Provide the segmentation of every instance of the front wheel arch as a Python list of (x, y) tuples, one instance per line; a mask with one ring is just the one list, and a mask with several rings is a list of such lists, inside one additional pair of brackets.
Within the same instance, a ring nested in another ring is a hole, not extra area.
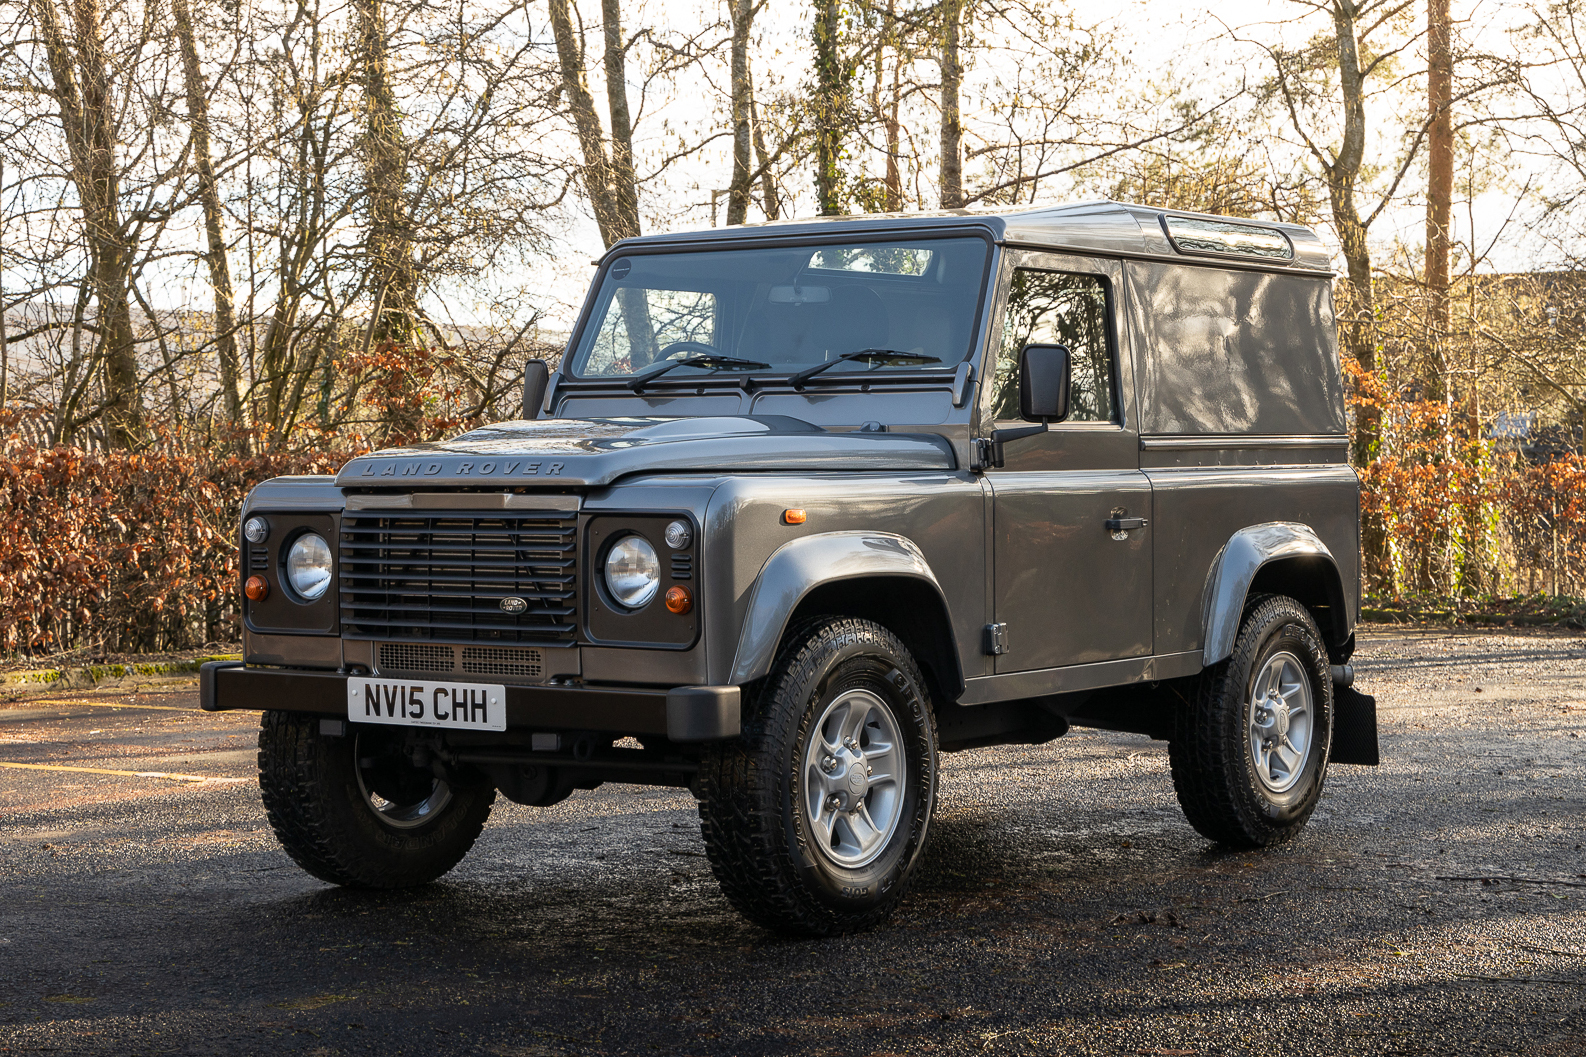
[[(944, 700), (957, 700), (965, 685), (950, 613), (937, 577), (917, 544), (897, 533), (845, 530), (809, 535), (785, 543), (769, 556), (750, 589), (747, 608), (740, 620), (736, 649), (718, 682), (743, 686), (768, 674), (797, 620), (824, 613), (839, 613), (872, 620), (914, 640), (911, 645), (928, 664)], [(914, 634), (913, 622), (928, 611), (935, 631), (921, 637)]]
[(824, 583), (806, 594), (788, 619), (790, 629), (821, 615), (837, 615), (871, 621), (896, 634), (920, 665), (935, 702), (954, 702), (962, 695), (965, 684), (956, 641), (946, 604), (936, 586), (921, 579), (901, 576), (872, 576)]

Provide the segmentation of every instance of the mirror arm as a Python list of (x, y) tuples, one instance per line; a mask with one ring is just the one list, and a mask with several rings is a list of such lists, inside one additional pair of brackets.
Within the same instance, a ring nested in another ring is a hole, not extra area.
[(554, 409), (558, 396), (558, 391), (563, 378), (562, 374), (560, 370), (550, 374), (540, 412), (549, 416)]
[(998, 468), (1004, 466), (1004, 443), (1046, 433), (1049, 428), (1049, 420), (1043, 419), (1040, 424), (1006, 429), (994, 429), (990, 440), (991, 456), (990, 466)]

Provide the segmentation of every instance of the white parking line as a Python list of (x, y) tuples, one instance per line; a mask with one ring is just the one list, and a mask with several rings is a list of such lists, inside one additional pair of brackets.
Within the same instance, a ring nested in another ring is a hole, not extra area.
[(244, 782), (252, 780), (248, 778), (191, 775), (163, 772), (138, 772), (123, 770), (8, 762), (0, 761), (0, 767), (65, 772), (90, 773), (117, 776), (161, 779), (192, 782)]

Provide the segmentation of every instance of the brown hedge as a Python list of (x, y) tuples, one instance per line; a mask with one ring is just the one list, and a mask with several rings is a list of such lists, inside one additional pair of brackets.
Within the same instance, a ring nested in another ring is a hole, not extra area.
[(284, 474), (332, 472), (352, 451), (249, 455), (190, 450), (178, 440), (167, 439), (139, 452), (91, 452), (68, 446), (38, 447), (12, 437), (0, 452), (0, 638), (0, 650), (31, 655), (88, 647), (120, 652), (176, 649), (237, 638), (238, 557), (235, 525), (247, 490), (262, 480)]
[[(0, 652), (33, 655), (86, 648), (122, 653), (182, 649), (237, 637), (238, 550), (235, 533), (242, 500), (256, 483), (283, 474), (332, 472), (358, 449), (245, 455), (236, 444), (210, 451), (172, 435), (139, 452), (90, 452), (76, 447), (33, 445), (0, 414)], [(1586, 585), (1586, 458), (1570, 454), (1545, 463), (1531, 463), (1486, 441), (1464, 437), (1446, 405), (1393, 399), (1359, 373), (1352, 379), (1356, 403), (1376, 403), (1385, 427), (1382, 448), (1361, 474), (1363, 511), (1382, 525), (1388, 541), (1388, 573), (1370, 587), (1385, 598), (1411, 593), (1448, 598), (1532, 591), (1579, 593)]]

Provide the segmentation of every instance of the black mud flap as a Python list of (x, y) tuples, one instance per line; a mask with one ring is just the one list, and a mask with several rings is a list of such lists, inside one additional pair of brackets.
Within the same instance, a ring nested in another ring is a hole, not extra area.
[(1330, 762), (1336, 764), (1377, 766), (1380, 762), (1375, 698), (1351, 688), (1334, 687), (1333, 729)]

